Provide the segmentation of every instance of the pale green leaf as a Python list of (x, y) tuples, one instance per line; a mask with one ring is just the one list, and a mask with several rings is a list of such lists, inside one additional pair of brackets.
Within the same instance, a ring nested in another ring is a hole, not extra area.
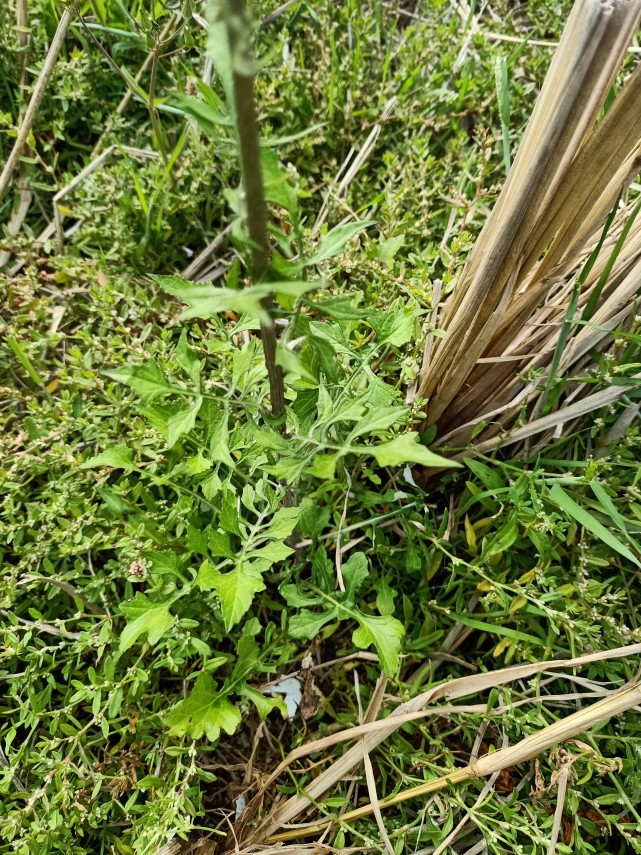
[(221, 730), (230, 735), (234, 733), (241, 722), (241, 714), (218, 689), (213, 679), (207, 672), (203, 671), (198, 675), (194, 687), (189, 695), (169, 712), (166, 719), (172, 734), (177, 736), (188, 735), (193, 739), (198, 739), (205, 735), (211, 743), (219, 738)]
[(377, 594), (376, 601), (377, 608), (380, 614), (384, 616), (389, 615), (393, 615), (395, 609), (394, 600), (397, 592), (390, 586), (386, 578), (380, 578), (374, 585)]
[(515, 519), (509, 519), (498, 531), (484, 539), (483, 543), (482, 554), (483, 559), (487, 561), (492, 557), (509, 549), (516, 541), (518, 537), (518, 526)]
[(338, 406), (330, 398), (330, 411), (328, 415), (319, 420), (326, 426), (340, 422), (358, 422), (362, 417), (365, 410), (366, 395), (361, 395), (355, 398), (344, 398)]
[(402, 233), (401, 235), (393, 236), (383, 241), (377, 249), (377, 256), (385, 265), (389, 267), (399, 249), (404, 245), (405, 237)]
[(261, 160), (265, 198), (267, 202), (273, 203), (280, 206), (290, 214), (295, 214), (297, 207), (297, 194), (295, 189), (292, 185), (292, 177), (286, 168), (281, 165), (276, 152), (262, 145), (261, 152)]
[(485, 486), (487, 490), (493, 492), (497, 490), (505, 488), (506, 485), (498, 467), (491, 467), (481, 461), (470, 458), (466, 458), (465, 464), (481, 482)]
[(172, 95), (170, 102), (196, 121), (198, 125), (210, 139), (217, 143), (221, 138), (220, 127), (230, 127), (233, 123), (232, 117), (228, 114), (216, 109), (202, 100), (194, 96), (178, 92)]
[(256, 496), (256, 492), (251, 484), (248, 483), (244, 485), (241, 496), (241, 503), (246, 509), (254, 513), (258, 513), (254, 503)]
[(300, 356), (292, 350), (279, 341), (277, 347), (276, 363), (283, 368), (285, 375), (288, 375), (289, 379), (303, 379), (313, 385), (317, 385), (317, 379), (305, 366)]
[(266, 560), (272, 563), (283, 560), (293, 553), (293, 549), (281, 542), (275, 540), (262, 547), (256, 549), (252, 549), (250, 554), (252, 559), (258, 558)]
[(145, 594), (138, 592), (132, 601), (121, 604), (121, 611), (129, 621), (121, 634), (119, 649), (121, 653), (130, 648), (142, 635), (147, 634), (149, 643), (154, 645), (173, 624), (173, 617), (169, 610), (170, 603), (152, 603)]
[(251, 431), (253, 437), (262, 448), (271, 449), (283, 453), (288, 451), (290, 446), (285, 438), (274, 430), (268, 429), (262, 429), (253, 424), (249, 424), (248, 427)]
[(306, 469), (307, 473), (313, 476), (327, 481), (332, 480), (335, 476), (335, 470), (337, 462), (341, 456), (340, 452), (329, 454), (317, 454), (313, 459), (313, 463)]
[(84, 469), (88, 468), (107, 467), (117, 469), (123, 469), (129, 471), (133, 470), (137, 468), (132, 459), (132, 450), (122, 446), (110, 446), (101, 453), (90, 458), (82, 463), (80, 468)]
[(461, 464), (449, 460), (436, 454), (420, 444), (418, 432), (406, 432), (387, 442), (377, 445), (361, 447), (351, 446), (349, 451), (372, 455), (380, 466), (397, 466), (412, 462), (421, 464), (430, 467), (457, 467)]
[(291, 458), (281, 457), (276, 463), (264, 468), (266, 471), (273, 475), (279, 480), (291, 484), (295, 483), (303, 470), (305, 465), (305, 461), (298, 458)]
[(235, 464), (234, 460), (231, 456), (229, 448), (229, 416), (227, 407), (221, 408), (214, 402), (206, 398), (201, 407), (199, 415), (205, 426), (207, 439), (209, 443), (209, 452), (212, 462), (220, 462), (233, 468)]
[(181, 410), (171, 416), (168, 420), (167, 424), (168, 434), (167, 439), (168, 447), (172, 448), (180, 437), (189, 433), (194, 427), (199, 410), (202, 403), (202, 398), (198, 397), (191, 406), (186, 409)]
[(283, 507), (278, 510), (271, 519), (266, 529), (260, 532), (260, 538), (282, 539), (283, 540), (287, 538), (291, 535), (295, 528), (301, 513), (301, 507)]
[(211, 469), (213, 465), (213, 461), (207, 458), (199, 451), (198, 453), (187, 460), (187, 467), (192, 475), (198, 475)]
[(291, 637), (310, 639), (316, 637), (320, 631), (327, 623), (336, 618), (337, 614), (336, 610), (324, 611), (319, 613), (313, 612), (307, 609), (303, 609), (291, 617), (289, 623), (289, 633)]
[(337, 320), (348, 320), (361, 319), (367, 316), (367, 312), (358, 308), (357, 303), (362, 297), (361, 293), (353, 295), (346, 295), (334, 297), (318, 302), (310, 302), (314, 309), (324, 313)]
[(185, 319), (197, 317), (206, 319), (218, 314), (230, 311), (240, 314), (248, 313), (261, 318), (268, 319), (268, 315), (260, 302), (274, 293), (297, 297), (315, 289), (322, 287), (323, 283), (318, 281), (281, 281), (256, 285), (239, 290), (211, 285), (196, 284), (176, 275), (152, 275), (151, 278), (167, 292), (178, 297), (189, 306), (180, 316)]
[(373, 311), (368, 315), (368, 319), (375, 331), (379, 345), (391, 345), (399, 347), (413, 340), (416, 321), (416, 312), (411, 306), (399, 309), (383, 311)]
[(245, 683), (239, 690), (240, 695), (250, 700), (255, 706), (259, 714), (260, 718), (264, 720), (273, 710), (278, 710), (284, 718), (287, 718), (287, 710), (284, 699), (278, 696), (271, 697), (267, 697), (261, 692), (252, 688)]
[(318, 605), (323, 602), (323, 598), (319, 596), (314, 596), (301, 589), (299, 586), (292, 584), (280, 585), (279, 591), (281, 595), (285, 600), (289, 606), (296, 608), (302, 608), (313, 605)]
[(398, 670), (401, 640), (406, 632), (402, 623), (389, 615), (381, 616), (370, 616), (361, 613), (359, 617), (359, 627), (353, 632), (352, 639), (355, 645), (360, 648), (365, 649), (371, 645), (375, 646), (379, 656), (382, 669), (389, 676), (394, 676)]
[(228, 533), (214, 530), (210, 530), (208, 534), (209, 547), (213, 556), (234, 559), (236, 554), (231, 545), (231, 541)]
[(329, 344), (333, 351), (339, 353), (345, 353), (351, 355), (352, 351), (348, 343), (342, 330), (338, 324), (328, 323), (322, 323), (313, 321), (308, 325), (313, 336)]
[(200, 372), (201, 370), (201, 361), (195, 352), (189, 346), (187, 342), (186, 330), (183, 329), (176, 350), (176, 359), (179, 365), (192, 380), (198, 390), (200, 390), (201, 380)]
[(398, 406), (377, 410), (370, 410), (353, 429), (350, 434), (347, 441), (349, 442), (356, 437), (364, 435), (371, 435), (388, 429), (405, 421), (405, 417), (409, 412), (409, 408), (404, 406)]
[(342, 251), (350, 239), (365, 229), (374, 224), (374, 221), (358, 221), (337, 226), (331, 230), (321, 239), (317, 253), (312, 258), (308, 260), (308, 264), (315, 264), (333, 257)]
[(264, 583), (260, 574), (250, 572), (242, 565), (223, 575), (206, 560), (201, 566), (197, 578), (197, 582), (202, 589), (215, 589), (220, 599), (222, 613), (226, 629), (230, 630), (243, 616), (251, 606), (255, 594), (265, 589)]
[(366, 555), (361, 552), (354, 552), (342, 566), (342, 575), (345, 583), (346, 593), (349, 600), (353, 601), (355, 593), (367, 577), (369, 572), (369, 567)]
[(211, 60), (222, 84), (227, 104), (230, 111), (234, 109), (233, 68), (232, 48), (229, 41), (227, 24), (225, 20), (226, 6), (221, 0), (210, 0), (207, 4), (208, 20), (208, 35), (206, 51), (207, 55)]
[(135, 391), (145, 403), (159, 397), (166, 396), (174, 391), (155, 360), (151, 359), (145, 364), (138, 366), (127, 366), (103, 372), (109, 377), (127, 385)]
[(242, 534), (239, 523), (239, 514), (238, 501), (235, 495), (230, 489), (226, 489), (223, 494), (223, 500), (220, 515), (220, 527), (224, 530), (230, 533), (240, 535)]

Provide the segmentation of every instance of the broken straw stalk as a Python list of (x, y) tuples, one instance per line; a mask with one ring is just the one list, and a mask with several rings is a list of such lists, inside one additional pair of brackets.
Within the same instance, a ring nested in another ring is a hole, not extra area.
[[(438, 777), (398, 793), (394, 796), (379, 801), (378, 806), (381, 810), (392, 807), (404, 801), (438, 791), (446, 787), (489, 775), (509, 767), (529, 761), (553, 746), (565, 742), (592, 727), (641, 703), (641, 684), (635, 683), (617, 692), (526, 737), (514, 745), (485, 755), (463, 768), (448, 771)], [(332, 819), (281, 833), (273, 836), (272, 841), (292, 839), (319, 833), (334, 823)], [(369, 815), (373, 812), (373, 804), (368, 804), (343, 814), (340, 818), (341, 823), (351, 822)]]

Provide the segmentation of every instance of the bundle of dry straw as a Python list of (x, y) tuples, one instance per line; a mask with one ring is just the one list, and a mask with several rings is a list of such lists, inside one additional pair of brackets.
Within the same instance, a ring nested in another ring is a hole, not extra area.
[[(627, 389), (618, 384), (589, 397), (586, 384), (567, 382), (551, 416), (549, 391), (557, 378), (579, 376), (594, 364), (589, 352), (612, 347), (612, 331), (621, 328), (634, 314), (636, 296), (641, 286), (641, 222), (627, 199), (629, 186), (641, 168), (641, 65), (633, 72), (604, 116), (597, 122), (641, 16), (640, 0), (579, 0), (571, 13), (506, 183), (469, 257), (458, 284), (439, 311), (444, 338), (428, 341), (416, 393), (427, 400), (428, 423), (439, 425), (438, 443), (452, 448), (473, 441), (483, 450), (555, 429), (614, 400)], [(530, 422), (511, 436), (504, 434), (524, 412)]]

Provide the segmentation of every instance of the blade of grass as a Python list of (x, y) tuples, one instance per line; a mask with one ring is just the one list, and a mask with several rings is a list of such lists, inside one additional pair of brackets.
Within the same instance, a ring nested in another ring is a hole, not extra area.
[[(595, 287), (591, 292), (588, 302), (581, 317), (583, 321), (591, 319), (595, 311), (602, 292), (605, 285), (619, 256), (633, 224), (641, 208), (641, 198), (639, 198), (628, 218), (621, 232), (614, 248), (603, 270)], [(606, 225), (610, 224), (612, 220), (612, 216)]]
[(607, 529), (567, 494), (557, 482), (549, 489), (549, 497), (556, 505), (567, 513), (592, 534), (635, 565), (641, 568), (641, 561)]
[(605, 512), (606, 512), (625, 537), (632, 547), (641, 554), (641, 546), (629, 533), (625, 521), (615, 506), (612, 500), (601, 483), (595, 480), (591, 482), (590, 486), (596, 498)]
[(9, 347), (30, 377), (38, 386), (43, 387), (45, 384), (31, 361), (25, 351), (17, 340), (12, 336), (8, 336), (6, 340)]
[(511, 158), (509, 132), (510, 118), (510, 95), (508, 81), (507, 65), (505, 57), (500, 56), (496, 58), (494, 65), (495, 77), (495, 82), (501, 127), (503, 157), (504, 161), (506, 177), (508, 175), (511, 167)]
[[(602, 248), (617, 211), (620, 196), (607, 219), (596, 247), (590, 255), (582, 271), (576, 278), (562, 327), (560, 331), (550, 366), (545, 388), (538, 409), (545, 415), (549, 412), (549, 408), (555, 402), (550, 400), (557, 377), (558, 368), (572, 328), (581, 292)], [(610, 257), (611, 264), (607, 272), (608, 276), (624, 242), (620, 241)], [(604, 282), (608, 279), (604, 269), (599, 282)]]

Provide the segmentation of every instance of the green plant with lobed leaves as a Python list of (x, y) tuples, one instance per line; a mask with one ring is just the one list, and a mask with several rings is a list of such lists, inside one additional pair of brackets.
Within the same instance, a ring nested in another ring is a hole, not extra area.
[[(134, 388), (145, 405), (144, 413), (172, 449), (178, 441), (194, 441), (196, 454), (185, 463), (195, 478), (189, 488), (215, 521), (192, 535), (204, 560), (194, 584), (217, 593), (226, 630), (230, 630), (248, 613), (255, 595), (265, 589), (265, 575), (295, 551), (285, 543), (291, 537), (303, 508), (295, 504), (297, 492), (307, 493), (309, 477), (337, 480), (337, 468), (347, 471), (362, 467), (362, 459), (372, 458), (379, 467), (452, 465), (420, 444), (417, 431), (405, 431), (413, 412), (399, 401), (399, 395), (371, 367), (414, 337), (415, 316), (412, 306), (375, 313), (368, 321), (349, 296), (314, 304), (308, 296), (320, 283), (303, 277), (309, 269), (337, 254), (367, 223), (353, 223), (330, 230), (312, 257), (303, 260), (296, 191), (273, 151), (260, 145), (253, 101), (253, 67), (245, 40), (249, 31), (242, 3), (219, 3), (211, 20), (211, 41), (236, 122), (241, 164), (242, 192), (235, 195), (237, 240), (247, 247), (254, 284), (241, 287), (198, 285), (177, 277), (155, 276), (154, 282), (189, 305), (182, 318), (214, 319), (226, 312), (241, 317), (232, 327), (219, 324), (219, 337), (211, 342), (220, 359), (230, 362), (228, 371), (220, 367), (218, 385), (229, 374), (228, 388), (216, 394), (183, 333), (175, 358), (187, 381), (168, 381), (153, 359), (146, 364), (109, 371), (109, 376)], [(385, 673), (395, 675), (403, 627), (386, 602), (376, 618), (365, 614), (355, 605), (355, 593), (368, 576), (366, 556), (355, 553), (333, 581), (326, 556), (319, 550), (310, 594), (288, 585), (284, 594), (289, 606), (306, 607), (290, 618), (291, 636), (311, 639), (332, 620), (353, 619), (359, 624), (352, 641), (359, 647), (376, 646)], [(192, 590), (187, 582), (170, 601), (153, 602), (141, 594), (123, 610), (132, 621), (122, 637), (125, 650), (144, 632), (153, 643), (172, 627), (171, 605)], [(143, 473), (129, 450), (117, 447), (87, 461), (86, 466), (104, 465)], [(282, 228), (273, 260), (267, 242), (267, 201), (287, 214), (289, 229)], [(208, 715), (207, 735), (235, 729), (229, 707), (215, 701)], [(260, 325), (262, 346), (251, 335), (241, 348), (234, 343)], [(277, 342), (274, 328), (279, 315), (286, 321), (286, 334)], [(310, 319), (313, 312), (334, 316), (332, 324)], [(183, 726), (195, 739), (202, 734), (204, 725)], [(271, 412), (265, 410), (265, 380), (270, 388)], [(274, 480), (257, 479), (257, 472), (266, 472)], [(323, 606), (319, 614), (306, 606)], [(201, 683), (193, 691), (202, 698)]]

